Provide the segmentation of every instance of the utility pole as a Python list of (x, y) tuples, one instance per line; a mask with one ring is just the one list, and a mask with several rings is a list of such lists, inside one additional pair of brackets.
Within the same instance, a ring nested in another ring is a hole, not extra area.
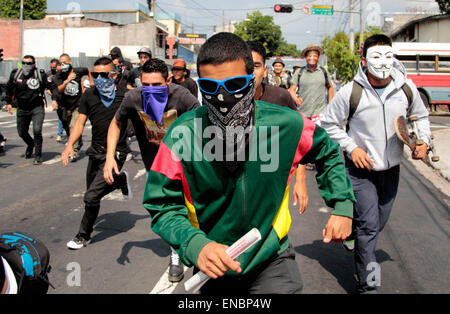
[(153, 16), (152, 17), (152, 21), (151, 25), (154, 36), (152, 36), (152, 40), (151, 45), (152, 54), (155, 55), (156, 51), (156, 36), (158, 32), (156, 26), (156, 0), (151, 0), (153, 1), (148, 0), (150, 1), (150, 9)]
[(363, 13), (363, 0), (360, 0), (360, 29), (359, 44), (359, 48), (360, 48), (364, 41), (364, 30)]
[(350, 48), (352, 55), (354, 51), (354, 44), (355, 40), (354, 35), (354, 12), (353, 14), (354, 6), (354, 0), (350, 0), (350, 44)]
[(222, 32), (226, 31), (225, 30), (225, 14), (223, 9), (222, 14)]
[(19, 62), (21, 65), (23, 53), (23, 0), (21, 0), (20, 3), (20, 25), (19, 50)]

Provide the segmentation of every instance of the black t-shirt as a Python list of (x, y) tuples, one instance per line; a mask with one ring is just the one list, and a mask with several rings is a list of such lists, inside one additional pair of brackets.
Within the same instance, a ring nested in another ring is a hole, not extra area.
[(141, 86), (141, 79), (140, 81), (141, 71), (142, 67), (136, 67), (138, 68), (134, 68), (128, 73), (127, 84), (128, 84), (135, 88)]
[(290, 94), (286, 89), (266, 84), (263, 83), (262, 86), (263, 90), (263, 94), (260, 100), (263, 101), (281, 106), (287, 107), (297, 111), (297, 106)]
[[(15, 103), (19, 109), (26, 110), (31, 110), (38, 106), (43, 106), (45, 97), (44, 92), (45, 88), (51, 88), (46, 74), (41, 70), (36, 69), (26, 77), (23, 73), (19, 74), (15, 80), (18, 69), (16, 69), (11, 72), (6, 88), (6, 96), (5, 101), (9, 104)], [(40, 81), (39, 76), (40, 76), (42, 81)], [(39, 74), (36, 72), (40, 71)]]
[(180, 85), (184, 87), (190, 91), (197, 99), (198, 97), (198, 87), (196, 82), (191, 78), (186, 78), (183, 82), (179, 83), (174, 79), (171, 81), (175, 84)]
[[(122, 88), (117, 88), (115, 99), (111, 106), (107, 108), (101, 100), (97, 89), (94, 87), (86, 90), (86, 91), (82, 96), (80, 100), (79, 113), (88, 116), (92, 126), (92, 146), (96, 152), (102, 152), (106, 153), (107, 143), (107, 137), (109, 126), (124, 98), (124, 96), (127, 90)], [(121, 133), (117, 147), (117, 151), (127, 151), (128, 147), (126, 140), (126, 134), (127, 120), (121, 125)]]
[(144, 111), (142, 97), (142, 88), (137, 88), (126, 93), (125, 97), (120, 107), (115, 116), (116, 120), (122, 123), (126, 123), (127, 119), (131, 119), (139, 145), (146, 170), (149, 171), (158, 150), (160, 142), (170, 126), (176, 118), (188, 111), (196, 108), (200, 106), (198, 101), (188, 90), (181, 86), (174, 84), (170, 84), (169, 87), (168, 101), (166, 106), (162, 125), (156, 125)]
[[(75, 79), (68, 83), (65, 89), (59, 96), (59, 105), (63, 107), (68, 110), (74, 110), (79, 106), (79, 102), (82, 95), (82, 86), (81, 78), (84, 76), (89, 74), (88, 68), (72, 68), (76, 75)], [(54, 83), (58, 86), (62, 85), (69, 75), (70, 71), (66, 72), (58, 71), (54, 78)]]

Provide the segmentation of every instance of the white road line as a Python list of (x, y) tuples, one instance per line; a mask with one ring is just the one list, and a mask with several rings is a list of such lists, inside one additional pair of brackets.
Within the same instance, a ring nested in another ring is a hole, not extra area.
[(43, 164), (48, 165), (56, 164), (57, 163), (62, 161), (60, 160), (62, 160), (60, 156), (58, 157), (56, 157), (50, 160), (43, 162)]
[[(169, 281), (168, 276), (169, 271), (169, 267), (168, 267), (161, 277), (160, 279), (153, 289), (150, 293), (151, 294), (171, 294), (175, 289), (179, 283), (173, 283)], [(185, 273), (188, 268), (189, 267), (184, 266), (184, 271)]]
[(318, 209), (318, 212), (325, 213), (329, 213), (329, 209), (326, 207), (322, 207)]
[(139, 170), (133, 179), (135, 180), (142, 176), (146, 174), (146, 170), (145, 168), (140, 170)]

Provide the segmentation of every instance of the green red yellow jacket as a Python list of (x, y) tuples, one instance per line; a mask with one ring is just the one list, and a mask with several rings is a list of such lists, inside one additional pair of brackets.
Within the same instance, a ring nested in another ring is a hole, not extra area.
[[(149, 174), (143, 200), (143, 204), (152, 216), (151, 229), (173, 247), (179, 254), (184, 264), (188, 266), (196, 265), (198, 255), (205, 244), (213, 241), (227, 245), (232, 244), (255, 226), (260, 232), (263, 238), (239, 258), (243, 275), (256, 271), (261, 263), (282, 253), (289, 245), (287, 234), (291, 224), (291, 218), (288, 207), (290, 182), (299, 163), (315, 162), (318, 173), (316, 177), (321, 195), (328, 206), (334, 208), (333, 214), (352, 218), (354, 198), (351, 184), (346, 174), (344, 164), (340, 156), (339, 146), (330, 139), (323, 129), (293, 110), (259, 101), (255, 101), (255, 125), (254, 134), (259, 135), (256, 146), (250, 145), (250, 157), (255, 147), (267, 145), (269, 150), (278, 144), (278, 165), (275, 172), (261, 171), (264, 164), (268, 164), (267, 158), (248, 158), (241, 169), (232, 174), (228, 172), (222, 161), (207, 161), (203, 155), (194, 155), (204, 151), (209, 139), (202, 138), (203, 130), (208, 126), (207, 107), (201, 107), (185, 114), (175, 121), (164, 138)], [(230, 271), (227, 275), (237, 275)], [(269, 136), (271, 130), (275, 133)], [(187, 145), (191, 151), (186, 150)]]

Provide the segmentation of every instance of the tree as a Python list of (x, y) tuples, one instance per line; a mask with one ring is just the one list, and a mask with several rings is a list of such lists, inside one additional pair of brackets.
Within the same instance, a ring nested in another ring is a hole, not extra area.
[(297, 58), (299, 58), (301, 55), (301, 51), (298, 50), (296, 45), (294, 44), (289, 44), (285, 41), (281, 43), (281, 44), (278, 48), (275, 53), (276, 56), (291, 56)]
[[(24, 6), (23, 18), (28, 20), (39, 19), (43, 19), (45, 16), (45, 11), (47, 7), (47, 0), (24, 0), (23, 4)], [(20, 18), (20, 0), (0, 0), (0, 18)]]
[(276, 55), (277, 49), (282, 45), (284, 41), (282, 37), (282, 32), (280, 26), (274, 24), (273, 17), (271, 16), (263, 16), (260, 11), (256, 11), (251, 14), (247, 14), (247, 19), (242, 22), (234, 24), (236, 29), (234, 33), (242, 38), (247, 41), (250, 40), (258, 41), (262, 43), (266, 49), (267, 55), (269, 57)]
[(448, 0), (436, 0), (437, 4), (438, 3), (440, 11), (443, 14), (450, 14), (450, 1)]
[[(321, 42), (322, 46), (328, 59), (328, 68), (330, 72), (337, 71), (337, 78), (345, 82), (351, 81), (356, 72), (360, 60), (360, 56), (358, 52), (359, 48), (358, 45), (360, 33), (355, 33), (355, 45), (353, 55), (351, 52), (349, 42), (349, 38), (345, 32), (342, 31), (335, 34), (332, 38), (328, 37)], [(374, 34), (382, 33), (380, 29), (376, 27), (369, 27), (363, 34), (364, 39)]]

